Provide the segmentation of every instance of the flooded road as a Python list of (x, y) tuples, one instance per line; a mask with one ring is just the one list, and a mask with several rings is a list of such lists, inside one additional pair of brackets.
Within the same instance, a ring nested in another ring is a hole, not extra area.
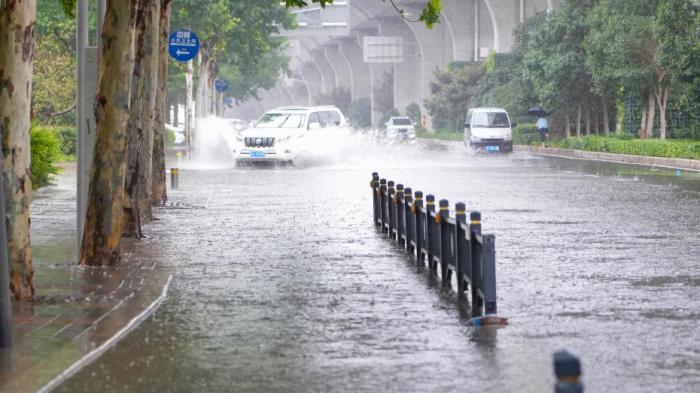
[[(395, 152), (359, 148), (347, 161), (282, 169), (191, 168), (181, 170), (180, 189), (169, 194), (181, 206), (157, 210), (158, 222), (148, 227), (142, 247), (157, 247), (174, 275), (169, 297), (156, 314), (111, 350), (57, 390), (62, 392), (109, 391), (383, 392), (426, 391), (549, 392), (553, 386), (552, 352), (567, 346), (581, 355), (587, 392), (690, 392), (700, 386), (700, 175), (621, 165), (536, 157), (522, 152), (507, 156), (469, 157), (460, 150), (445, 152), (408, 148)], [(499, 330), (477, 330), (466, 325), (469, 314), (458, 305), (451, 291), (446, 291), (374, 229), (371, 220), (370, 172), (418, 189), (483, 212), (483, 231), (496, 234), (499, 312), (510, 319), (510, 326)]]

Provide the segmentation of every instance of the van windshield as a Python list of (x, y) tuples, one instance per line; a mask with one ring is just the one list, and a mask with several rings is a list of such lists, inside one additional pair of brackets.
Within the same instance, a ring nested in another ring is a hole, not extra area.
[(267, 113), (258, 120), (254, 128), (301, 128), (304, 124), (306, 116), (303, 114), (275, 113)]
[(471, 123), (471, 127), (484, 128), (506, 128), (510, 127), (506, 113), (502, 112), (479, 112), (473, 114)]

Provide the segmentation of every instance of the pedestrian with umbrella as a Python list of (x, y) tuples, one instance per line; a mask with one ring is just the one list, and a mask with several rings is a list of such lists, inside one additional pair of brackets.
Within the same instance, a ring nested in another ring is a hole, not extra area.
[(545, 140), (548, 139), (548, 135), (549, 127), (548, 123), (547, 114), (541, 106), (538, 105), (533, 107), (528, 110), (528, 114), (538, 117), (537, 122), (537, 128), (539, 132), (541, 144), (542, 147), (545, 147)]

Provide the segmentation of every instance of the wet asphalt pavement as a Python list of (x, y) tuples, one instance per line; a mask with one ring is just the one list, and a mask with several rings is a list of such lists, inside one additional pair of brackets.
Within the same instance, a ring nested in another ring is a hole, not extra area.
[[(691, 392), (700, 385), (700, 174), (620, 165), (537, 157), (524, 153), (501, 156), (470, 157), (460, 150), (441, 152), (409, 147), (398, 151), (359, 147), (340, 162), (319, 162), (304, 168), (244, 169), (195, 166), (181, 170), (180, 190), (171, 192), (171, 200), (182, 205), (157, 210), (158, 222), (149, 226), (143, 244), (168, 262), (174, 277), (168, 298), (156, 314), (111, 350), (57, 390), (62, 392), (103, 391), (386, 392), (550, 392), (553, 384), (552, 352), (567, 346), (581, 355), (587, 392)], [(374, 172), (453, 203), (461, 201), (483, 213), (483, 231), (496, 234), (499, 312), (510, 319), (510, 326), (498, 330), (469, 328), (466, 307), (459, 306), (452, 291), (445, 290), (374, 229), (371, 220), (370, 173)]]

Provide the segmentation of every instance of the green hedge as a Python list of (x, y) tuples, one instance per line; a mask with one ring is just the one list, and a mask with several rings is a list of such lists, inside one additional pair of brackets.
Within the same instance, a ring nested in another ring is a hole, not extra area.
[(62, 158), (61, 141), (58, 135), (52, 127), (38, 126), (34, 125), (31, 130), (31, 170), (33, 181), (33, 188), (36, 189), (49, 185), (51, 181), (52, 176), (59, 173), (59, 169), (55, 164)]
[(445, 140), (452, 141), (462, 141), (464, 137), (463, 132), (446, 129), (442, 129), (435, 132), (419, 131), (418, 130), (416, 134), (418, 138), (431, 139)]
[(686, 140), (672, 140), (650, 139), (644, 140), (613, 137), (587, 136), (579, 139), (575, 138), (568, 138), (552, 144), (557, 147), (579, 150), (633, 155), (675, 158), (700, 159), (700, 141)]

